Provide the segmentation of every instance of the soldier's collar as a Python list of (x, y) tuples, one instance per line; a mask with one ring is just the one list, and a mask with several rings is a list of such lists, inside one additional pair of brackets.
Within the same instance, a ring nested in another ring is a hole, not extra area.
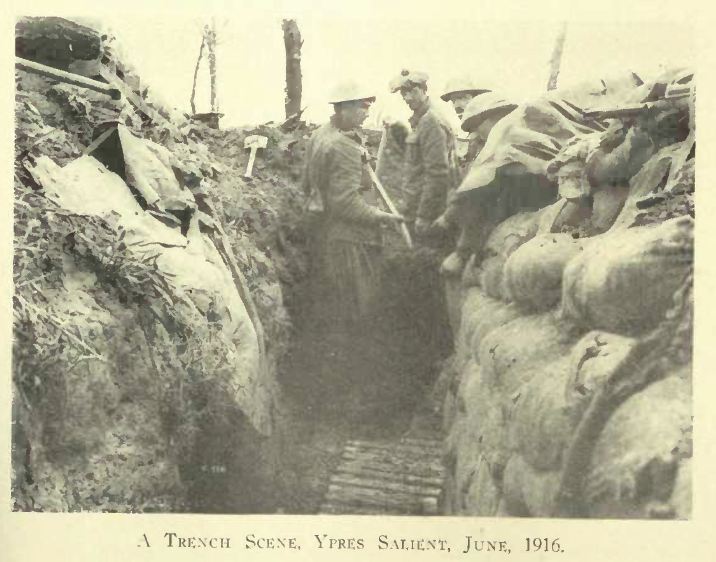
[(357, 129), (343, 129), (339, 127), (335, 114), (330, 118), (332, 126), (338, 130), (342, 134), (346, 136), (352, 140), (362, 145), (364, 141), (364, 139)]
[(427, 112), (430, 107), (430, 98), (428, 97), (422, 105), (416, 109), (410, 119), (411, 126), (414, 128), (423, 115)]

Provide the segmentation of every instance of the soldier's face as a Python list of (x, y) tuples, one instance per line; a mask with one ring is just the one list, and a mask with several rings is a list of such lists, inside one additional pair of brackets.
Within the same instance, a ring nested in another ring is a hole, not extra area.
[(400, 92), (402, 97), (411, 110), (415, 111), (425, 100), (427, 97), (427, 93), (421, 88), (417, 86), (402, 88)]
[(467, 104), (472, 100), (474, 96), (470, 94), (465, 93), (459, 94), (453, 96), (450, 100), (458, 116), (461, 117)]
[(340, 110), (341, 118), (346, 128), (356, 128), (361, 126), (368, 116), (371, 102), (364, 100), (360, 100), (356, 101), (346, 102), (341, 105)]

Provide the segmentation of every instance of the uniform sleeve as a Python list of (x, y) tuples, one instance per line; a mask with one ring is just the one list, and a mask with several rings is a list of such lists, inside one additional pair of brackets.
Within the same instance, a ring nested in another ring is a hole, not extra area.
[(446, 131), (433, 116), (426, 116), (428, 120), (419, 132), (419, 140), (423, 162), (424, 177), (423, 188), (420, 198), (417, 211), (417, 217), (429, 221), (435, 220), (445, 209), (447, 195), (450, 188), (450, 167), (448, 151), (448, 140)]
[(421, 168), (417, 163), (419, 156), (417, 153), (417, 132), (410, 132), (406, 138), (406, 143), (403, 180), (401, 192), (404, 203), (403, 204), (402, 213), (408, 222), (414, 222), (421, 197), (422, 175)]
[(331, 151), (328, 164), (329, 173), (327, 194), (327, 206), (335, 216), (349, 221), (362, 223), (375, 224), (379, 223), (382, 214), (378, 209), (367, 204), (359, 193), (362, 176), (362, 165), (360, 149), (356, 146), (352, 146), (353, 141), (347, 139), (336, 144)]
[(459, 197), (454, 189), (449, 194), (447, 200), (447, 205), (445, 213), (445, 219), (448, 224), (453, 225), (457, 225), (459, 222)]

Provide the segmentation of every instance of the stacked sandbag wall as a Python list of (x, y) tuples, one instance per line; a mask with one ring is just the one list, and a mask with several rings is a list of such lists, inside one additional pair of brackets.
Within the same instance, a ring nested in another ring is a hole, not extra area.
[[(456, 351), (440, 378), (447, 473), (443, 504), (445, 514), (493, 516), (569, 516), (623, 518), (688, 518), (690, 514), (691, 359), (693, 218), (684, 215), (639, 226), (624, 215), (607, 233), (584, 238), (552, 231), (547, 216), (555, 216), (553, 207), (516, 215), (497, 226), (489, 237), (484, 258), (464, 277), (474, 280), (463, 291)], [(629, 205), (622, 213), (634, 213)]]

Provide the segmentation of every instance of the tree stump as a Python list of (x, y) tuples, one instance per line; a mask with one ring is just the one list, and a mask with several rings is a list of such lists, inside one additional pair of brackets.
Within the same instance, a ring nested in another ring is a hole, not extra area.
[(282, 29), (283, 29), (286, 59), (286, 87), (285, 110), (287, 119), (300, 115), (301, 111), (302, 79), (301, 68), (301, 56), (300, 52), (303, 43), (301, 37), (300, 31), (295, 20), (283, 20)]

